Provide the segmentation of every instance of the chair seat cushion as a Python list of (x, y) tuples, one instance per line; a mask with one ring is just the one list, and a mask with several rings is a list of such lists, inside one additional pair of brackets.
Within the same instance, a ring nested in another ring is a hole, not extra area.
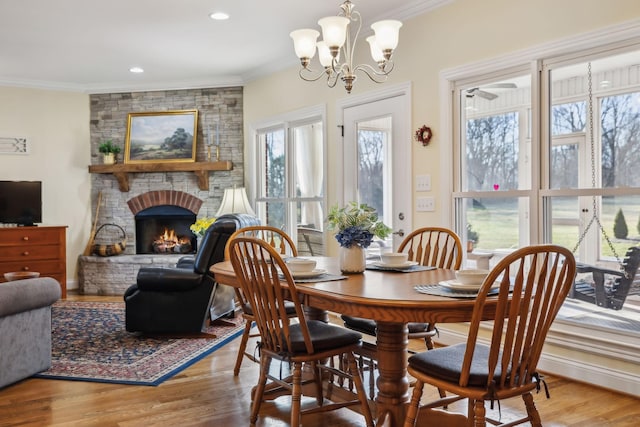
[[(310, 337), (316, 352), (324, 351), (350, 345), (357, 344), (361, 341), (362, 337), (360, 333), (333, 325), (317, 320), (307, 320), (307, 325)], [(291, 324), (290, 329), (291, 351), (294, 353), (307, 353), (300, 324)]]
[[(359, 331), (366, 334), (376, 336), (376, 323), (374, 320), (344, 315), (341, 315), (342, 318), (346, 327)], [(429, 327), (429, 323), (419, 323), (411, 322), (407, 324), (409, 334), (415, 333), (426, 332)]]
[[(295, 305), (293, 302), (289, 301), (285, 301), (285, 310), (288, 315), (294, 315), (296, 314), (296, 310)], [(242, 309), (245, 314), (253, 316), (254, 315), (253, 310), (250, 304), (246, 303), (242, 305)]]
[[(466, 344), (462, 343), (450, 346), (434, 349), (411, 356), (408, 360), (409, 366), (424, 373), (429, 376), (454, 383), (458, 383), (465, 354)], [(477, 344), (475, 348), (469, 379), (469, 386), (483, 387), (487, 386), (489, 346)], [(500, 367), (498, 366), (494, 375), (494, 379), (499, 380), (501, 373)]]

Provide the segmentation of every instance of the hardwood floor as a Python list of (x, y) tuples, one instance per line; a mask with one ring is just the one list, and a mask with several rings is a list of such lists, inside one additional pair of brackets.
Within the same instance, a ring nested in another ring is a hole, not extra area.
[[(0, 390), (0, 426), (123, 426), (216, 426), (231, 427), (248, 425), (250, 394), (258, 375), (258, 366), (245, 359), (239, 377), (232, 376), (239, 338), (156, 387), (39, 379), (28, 379)], [(640, 399), (597, 388), (554, 376), (545, 376), (552, 398), (547, 400), (542, 392), (534, 397), (545, 427), (573, 426), (588, 427), (616, 426), (621, 427), (640, 425)], [(333, 413), (307, 416), (302, 419), (305, 427), (340, 427), (365, 425), (359, 415), (347, 409), (342, 409)], [(257, 426), (288, 426), (289, 400), (282, 396), (273, 403), (264, 403)], [(521, 398), (501, 402), (502, 420), (509, 419), (522, 410)], [(67, 299), (84, 300), (121, 301), (121, 297), (89, 297), (69, 295)]]

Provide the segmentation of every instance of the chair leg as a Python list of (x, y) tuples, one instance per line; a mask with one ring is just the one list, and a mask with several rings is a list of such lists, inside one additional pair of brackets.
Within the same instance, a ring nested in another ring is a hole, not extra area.
[(263, 354), (261, 357), (260, 370), (260, 374), (257, 386), (253, 392), (252, 399), (253, 397), (252, 408), (250, 418), (251, 426), (254, 426), (257, 420), (259, 412), (264, 396), (264, 392), (267, 380), (267, 376), (270, 368), (271, 361), (271, 357)]
[(486, 413), (484, 404), (484, 400), (474, 400), (470, 399), (469, 402), (470, 415), (473, 414), (473, 427), (486, 427)]
[(368, 400), (362, 379), (361, 374), (359, 370), (353, 353), (350, 352), (346, 354), (350, 374), (353, 378), (357, 394), (361, 404), (363, 415), (365, 419), (367, 427), (373, 427), (373, 420), (371, 412), (368, 404)]
[(291, 406), (291, 412), (290, 425), (291, 427), (300, 426), (300, 419), (302, 388), (302, 362), (293, 363), (292, 383)]
[(246, 320), (245, 328), (242, 335), (240, 344), (238, 352), (234, 369), (234, 376), (238, 376), (242, 362), (244, 358), (249, 337), (253, 322), (249, 320)]
[[(318, 362), (315, 361), (311, 363), (314, 378), (314, 382), (316, 387), (316, 401), (318, 406), (322, 406), (324, 402), (323, 391), (323, 381), (322, 374), (318, 366)], [(329, 388), (333, 380), (329, 377)]]
[(408, 406), (407, 411), (406, 417), (404, 423), (404, 427), (414, 427), (416, 424), (418, 411), (421, 397), (422, 397), (424, 383), (417, 379), (413, 389), (412, 396)]
[(527, 393), (522, 396), (524, 401), (527, 413), (529, 417), (532, 427), (542, 427), (541, 419), (538, 411), (536, 407), (531, 393)]

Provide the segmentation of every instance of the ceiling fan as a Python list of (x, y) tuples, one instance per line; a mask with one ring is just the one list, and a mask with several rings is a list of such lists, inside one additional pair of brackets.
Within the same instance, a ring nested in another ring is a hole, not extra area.
[(488, 100), (492, 100), (497, 99), (498, 95), (492, 92), (484, 90), (493, 88), (498, 89), (514, 89), (518, 86), (514, 83), (496, 83), (485, 86), (481, 89), (480, 87), (476, 87), (472, 88), (466, 90), (465, 96), (468, 98), (472, 98), (477, 95), (479, 97)]

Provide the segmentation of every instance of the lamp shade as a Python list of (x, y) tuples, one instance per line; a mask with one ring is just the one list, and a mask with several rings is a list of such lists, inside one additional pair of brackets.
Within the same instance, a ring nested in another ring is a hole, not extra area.
[(374, 36), (370, 36), (366, 38), (366, 40), (370, 46), (370, 52), (372, 57), (374, 61), (379, 62), (385, 61), (384, 60), (384, 54), (377, 44), (376, 37)]
[(318, 31), (311, 29), (299, 29), (301, 30), (296, 30), (290, 33), (290, 37), (293, 39), (295, 52), (298, 58), (311, 58), (315, 55), (316, 45), (316, 41), (320, 33)]
[(245, 188), (243, 187), (238, 188), (236, 187), (225, 189), (221, 205), (215, 216), (218, 217), (225, 214), (238, 213), (244, 213), (254, 215), (256, 215), (249, 203)]
[(377, 44), (381, 50), (392, 50), (397, 47), (399, 40), (399, 30), (402, 25), (401, 21), (393, 20), (385, 20), (379, 21), (370, 26), (374, 30)]
[(350, 22), (350, 20), (344, 17), (336, 16), (321, 18), (318, 23), (322, 28), (323, 41), (326, 43), (329, 48), (339, 48), (343, 46), (346, 40), (347, 28)]
[[(324, 41), (319, 41), (317, 45), (319, 57), (320, 62), (323, 67), (331, 67), (334, 60), (334, 58), (331, 53), (329, 48)], [(335, 58), (336, 62), (339, 62), (340, 58), (339, 50)]]

